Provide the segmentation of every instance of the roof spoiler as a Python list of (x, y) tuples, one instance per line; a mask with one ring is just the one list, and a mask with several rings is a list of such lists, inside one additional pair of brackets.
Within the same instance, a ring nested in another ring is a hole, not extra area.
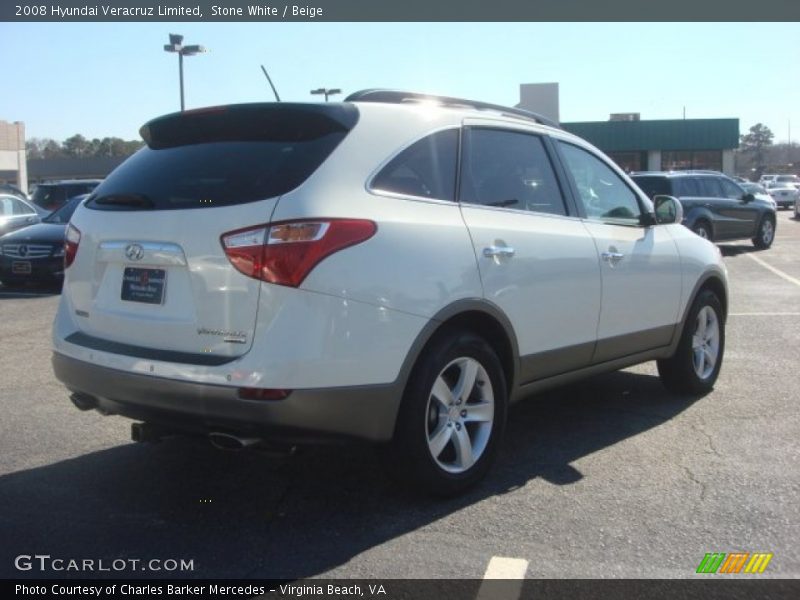
[(480, 110), (494, 111), (536, 122), (548, 126), (561, 129), (560, 123), (534, 112), (522, 109), (460, 98), (397, 90), (383, 89), (365, 89), (351, 94), (343, 101), (348, 102), (359, 102), (404, 103), (433, 101), (444, 106), (459, 107), (468, 107)]

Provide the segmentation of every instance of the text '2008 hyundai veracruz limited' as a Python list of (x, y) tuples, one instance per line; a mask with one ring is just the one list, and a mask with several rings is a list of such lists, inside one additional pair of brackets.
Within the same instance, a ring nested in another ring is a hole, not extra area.
[(594, 374), (656, 359), (664, 385), (679, 393), (701, 394), (711, 390), (722, 364), (728, 299), (726, 273), (717, 247), (680, 225), (683, 210), (676, 199), (661, 195), (652, 202), (600, 151), (537, 114), (478, 102), (370, 89), (352, 95), (342, 103), (233, 105), (168, 115), (152, 120), (140, 129), (147, 146), (118, 167), (74, 213), (66, 235), (66, 280), (54, 327), (54, 369), (78, 407), (138, 420), (134, 430), (141, 440), (173, 433), (203, 434), (224, 447), (348, 438), (382, 443), (396, 473), (436, 494), (455, 494), (483, 478), (498, 449), (510, 403), (536, 391)]

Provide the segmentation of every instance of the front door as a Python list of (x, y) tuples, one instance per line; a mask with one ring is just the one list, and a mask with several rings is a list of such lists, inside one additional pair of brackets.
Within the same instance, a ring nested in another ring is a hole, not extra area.
[(675, 243), (665, 227), (641, 225), (643, 208), (636, 194), (613, 168), (597, 155), (582, 147), (565, 142), (558, 142), (557, 146), (572, 182), (574, 192), (585, 214), (584, 225), (595, 239), (597, 256), (602, 275), (602, 305), (597, 333), (598, 341), (593, 362), (603, 362), (667, 345), (671, 341), (679, 315), (682, 281), (680, 260)]

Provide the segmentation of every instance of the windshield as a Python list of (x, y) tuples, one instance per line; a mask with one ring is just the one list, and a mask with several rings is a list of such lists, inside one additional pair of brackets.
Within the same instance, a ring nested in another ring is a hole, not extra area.
[(83, 201), (89, 194), (83, 194), (72, 199), (66, 204), (42, 220), (44, 222), (49, 223), (64, 224), (68, 223), (72, 215), (81, 201)]

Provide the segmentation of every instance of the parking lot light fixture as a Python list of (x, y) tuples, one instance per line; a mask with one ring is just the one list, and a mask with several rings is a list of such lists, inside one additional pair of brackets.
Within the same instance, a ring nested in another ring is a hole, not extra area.
[(329, 102), (328, 101), (329, 96), (339, 94), (341, 93), (341, 89), (337, 88), (318, 88), (309, 92), (313, 95), (325, 95), (325, 102)]
[(165, 51), (178, 54), (179, 60), (179, 74), (180, 96), (181, 111), (185, 110), (184, 90), (183, 61), (183, 56), (192, 56), (198, 54), (207, 52), (207, 49), (201, 45), (183, 45), (183, 36), (176, 34), (169, 34), (170, 43), (164, 46)]

